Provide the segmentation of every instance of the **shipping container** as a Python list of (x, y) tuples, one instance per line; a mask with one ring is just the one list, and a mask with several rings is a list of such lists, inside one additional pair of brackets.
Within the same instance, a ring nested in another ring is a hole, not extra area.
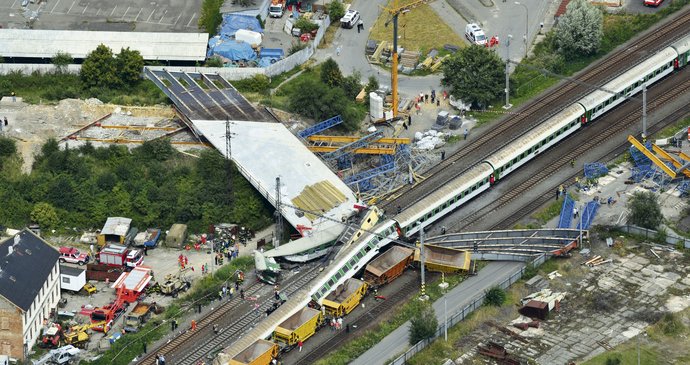
[[(427, 270), (448, 273), (453, 273), (463, 271), (468, 271), (470, 267), (471, 256), (469, 251), (446, 247), (424, 244), (425, 252), (425, 264)], [(415, 252), (414, 260), (418, 262), (420, 261), (420, 252), (418, 248)]]
[(343, 284), (339, 286), (333, 291), (323, 300), (323, 304), (326, 308), (326, 312), (332, 316), (339, 317), (350, 313), (360, 302), (363, 297), (366, 293), (368, 286), (366, 282), (353, 278), (348, 278)]
[(104, 264), (87, 264), (86, 278), (87, 280), (106, 281), (115, 282), (125, 270), (124, 267), (115, 267)]

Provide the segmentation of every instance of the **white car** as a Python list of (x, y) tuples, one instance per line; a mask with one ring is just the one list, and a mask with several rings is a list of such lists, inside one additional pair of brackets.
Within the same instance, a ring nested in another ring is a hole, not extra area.
[(471, 23), (466, 26), (465, 33), (466, 37), (470, 43), (482, 46), (486, 45), (487, 41), (487, 37), (481, 28), (477, 24)]
[(354, 10), (348, 10), (345, 15), (341, 18), (341, 26), (344, 28), (352, 28), (357, 24), (360, 19), (360, 15), (358, 11)]

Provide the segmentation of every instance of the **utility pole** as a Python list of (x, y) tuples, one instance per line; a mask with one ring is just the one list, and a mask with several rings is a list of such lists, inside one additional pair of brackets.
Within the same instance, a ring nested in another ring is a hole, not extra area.
[(282, 236), (283, 232), (283, 219), (281, 211), (282, 202), (281, 201), (280, 175), (276, 179), (276, 209), (274, 215), (276, 226), (275, 224), (274, 241), (274, 246), (277, 247), (280, 245), (280, 240)]
[(506, 79), (505, 80), (505, 85), (506, 83), (505, 90), (505, 104), (503, 108), (507, 110), (511, 108), (512, 106), (513, 105), (509, 103), (509, 75), (510, 55), (509, 50), (510, 44), (512, 37), (513, 36), (509, 34), (507, 37), (506, 47), (507, 49), (506, 63), (505, 74)]
[(646, 84), (643, 84), (642, 95), (642, 129), (643, 127), (642, 133), (643, 143), (646, 143), (647, 133), (647, 91)]
[(228, 183), (229, 195), (228, 193), (229, 198), (228, 205), (232, 204), (232, 197), (234, 193), (233, 189), (232, 178), (232, 165), (233, 165), (231, 157), (232, 156), (231, 151), (231, 139), (233, 134), (230, 129), (231, 122), (226, 118), (225, 127), (226, 149), (226, 156), (225, 156), (228, 161)]
[(447, 297), (446, 299), (444, 294), (444, 338), (447, 343), (447, 332), (448, 328), (447, 309)]
[(425, 286), (425, 259), (424, 240), (424, 236), (425, 232), (424, 231), (425, 227), (422, 224), (420, 231), (420, 255), (421, 277), (421, 293), (420, 300), (426, 301), (430, 298), (426, 295)]

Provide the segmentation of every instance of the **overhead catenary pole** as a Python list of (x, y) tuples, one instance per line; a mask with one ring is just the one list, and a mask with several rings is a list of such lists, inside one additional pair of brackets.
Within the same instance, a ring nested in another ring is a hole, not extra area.
[(280, 179), (279, 175), (276, 179), (276, 201), (275, 220), (274, 245), (277, 248), (280, 244), (280, 240), (282, 236), (283, 232), (283, 219), (281, 210), (282, 202), (281, 198)]
[(226, 148), (226, 156), (225, 156), (228, 161), (228, 187), (229, 191), (228, 196), (229, 201), (228, 202), (229, 206), (232, 202), (233, 189), (232, 180), (232, 162), (231, 143), (232, 133), (230, 129), (231, 122), (226, 118), (225, 126)]
[(643, 84), (642, 95), (642, 133), (643, 143), (645, 143), (644, 139), (648, 138), (647, 137), (647, 91), (646, 84)]
[[(398, 117), (398, 78), (397, 74), (398, 70), (398, 52), (397, 54), (398, 46), (398, 12), (393, 15), (393, 41), (392, 64), (392, 105), (393, 117)], [(398, 0), (395, 0), (394, 4), (395, 8), (398, 8)]]
[(425, 232), (424, 231), (425, 227), (422, 224), (420, 231), (420, 255), (421, 277), (421, 291), (420, 300), (427, 300), (428, 296), (426, 295), (425, 286), (425, 259), (424, 240), (424, 236)]
[(510, 55), (510, 51), (509, 53), (510, 42), (513, 36), (509, 34), (507, 37), (506, 46), (507, 52), (506, 59), (505, 78), (506, 76), (505, 83), (505, 104), (503, 108), (505, 109), (509, 109), (513, 106), (509, 102), (509, 75)]

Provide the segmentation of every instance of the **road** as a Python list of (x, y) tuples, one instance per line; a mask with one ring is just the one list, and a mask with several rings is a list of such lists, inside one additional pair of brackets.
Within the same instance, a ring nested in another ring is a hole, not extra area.
[[(441, 326), (444, 320), (444, 298), (447, 304), (448, 317), (471, 303), (475, 296), (489, 288), (500, 283), (516, 271), (524, 264), (515, 262), (491, 262), (479, 272), (477, 276), (471, 277), (454, 288), (443, 297), (432, 305)], [(351, 365), (382, 365), (409, 348), (409, 330), (410, 322), (408, 321), (387, 336), (377, 344), (351, 363)]]

